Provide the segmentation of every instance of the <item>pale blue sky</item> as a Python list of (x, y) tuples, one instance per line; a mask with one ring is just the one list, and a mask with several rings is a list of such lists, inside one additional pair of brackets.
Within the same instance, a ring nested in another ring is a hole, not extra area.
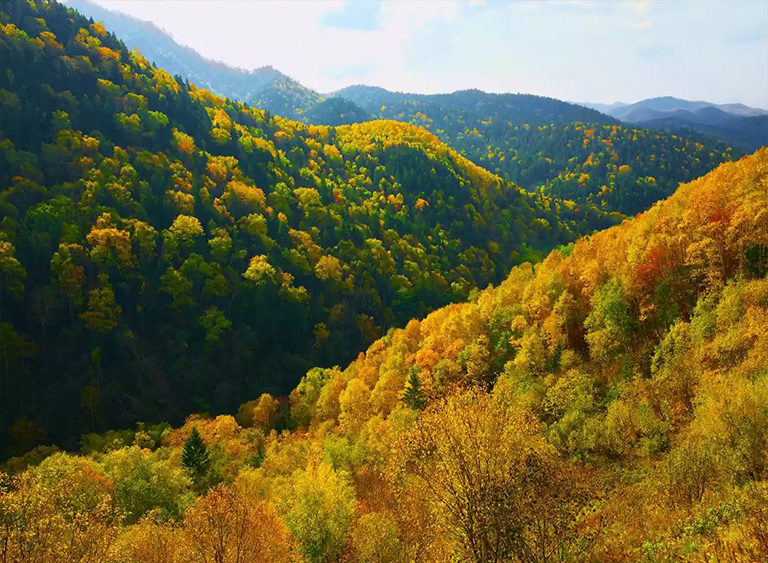
[(312, 88), (326, 93), (351, 84), (363, 83), (401, 91), (431, 93), (477, 88), (493, 92), (525, 92), (568, 100), (610, 103), (666, 95), (722, 103), (738, 102), (768, 108), (768, 0), (637, 0), (625, 1), (529, 0), (403, 1), (339, 0), (246, 1), (216, 0), (97, 0), (100, 5), (150, 20), (202, 54), (246, 69), (270, 64)]

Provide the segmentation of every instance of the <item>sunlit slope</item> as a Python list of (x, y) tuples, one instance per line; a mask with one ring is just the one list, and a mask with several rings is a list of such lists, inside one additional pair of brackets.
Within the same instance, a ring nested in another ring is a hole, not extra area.
[[(291, 414), (295, 422), (310, 429), (309, 441), (330, 448), (341, 437), (348, 442), (354, 476), (380, 470), (395, 480), (375, 491), (357, 489), (358, 499), (413, 493), (460, 538), (453, 550), (473, 557), (474, 533), (491, 542), (509, 521), (478, 524), (456, 515), (461, 502), (475, 502), (478, 510), (490, 510), (509, 497), (472, 495), (460, 483), (504, 487), (503, 471), (509, 471), (524, 507), (520, 514), (529, 542), (572, 551), (589, 545), (590, 561), (640, 561), (652, 546), (656, 555), (705, 562), (712, 554), (739, 562), (761, 557), (768, 470), (768, 379), (768, 148), (686, 184), (638, 218), (580, 240), (566, 254), (555, 250), (541, 265), (516, 267), (502, 284), (475, 295), (469, 303), (451, 305), (389, 333), (343, 370), (312, 370), (291, 395)], [(529, 436), (529, 463), (536, 464), (539, 481), (527, 482), (512, 440), (501, 435), (506, 424), (517, 425), (514, 435)], [(292, 456), (285, 437), (273, 443), (262, 473), (264, 479), (279, 479), (279, 465)], [(537, 527), (544, 518), (561, 531)], [(522, 556), (531, 544), (509, 548)], [(426, 411), (415, 423), (411, 417), (426, 405)], [(401, 528), (400, 541), (408, 541), (407, 528)], [(478, 385), (486, 391), (463, 392)], [(541, 507), (525, 494), (541, 500)]]
[[(5, 430), (34, 421), (33, 429), (6, 448), (10, 454), (49, 437), (60, 438), (141, 420), (178, 420), (197, 409), (232, 410), (244, 393), (289, 391), (310, 366), (345, 363), (387, 329), (502, 279), (513, 266), (615, 220), (589, 207), (529, 194), (471, 164), (416, 127), (385, 122), (339, 129), (303, 125), (217, 96), (172, 77), (120, 43), (101, 26), (56, 3), (13, 1), (0, 10), (0, 235), (4, 277), (2, 283), (3, 370), (0, 376), (0, 424)], [(386, 136), (387, 145), (370, 150), (364, 136)]]
[(335, 94), (357, 104), (374, 116), (412, 123), (426, 128), (477, 164), (530, 190), (541, 190), (548, 194), (581, 202), (591, 202), (604, 209), (634, 215), (674, 192), (679, 182), (686, 182), (707, 173), (722, 162), (740, 157), (743, 153), (712, 137), (690, 131), (671, 133), (628, 125), (591, 109), (554, 99), (524, 94), (492, 94), (474, 90), (435, 95), (402, 94), (368, 86), (352, 86)]
[[(761, 561), (765, 552), (765, 507), (768, 500), (768, 378), (768, 148), (680, 187), (676, 194), (635, 219), (579, 241), (567, 252), (554, 252), (539, 266), (518, 266), (500, 286), (475, 293), (468, 303), (451, 305), (389, 332), (344, 369), (311, 369), (290, 396), (289, 404), (265, 394), (242, 405), (236, 416), (192, 416), (177, 430), (161, 425), (83, 436), (80, 455), (56, 453), (44, 447), (7, 463), (14, 477), (0, 475), (0, 513), (6, 517), (0, 535), (7, 554), (68, 552), (115, 563), (161, 556), (161, 561), (203, 561), (221, 552), (278, 562), (373, 561), (442, 563), (453, 559), (478, 563), (520, 561), (636, 562), (641, 561)], [(367, 147), (390, 138), (349, 131)], [(45, 521), (46, 528), (32, 528), (29, 523)]]

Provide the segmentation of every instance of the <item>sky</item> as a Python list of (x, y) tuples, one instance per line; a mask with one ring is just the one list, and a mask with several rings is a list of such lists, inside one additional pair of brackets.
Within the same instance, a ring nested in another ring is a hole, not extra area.
[(717, 103), (740, 103), (768, 109), (768, 0), (455, 0), (296, 0), (286, 1), (264, 0), (96, 0), (101, 6), (149, 20), (206, 57), (247, 69), (270, 65), (317, 91), (328, 93), (352, 84), (366, 84), (403, 92), (438, 93), (474, 88), (492, 92), (531, 93), (570, 101), (608, 103), (668, 95)]

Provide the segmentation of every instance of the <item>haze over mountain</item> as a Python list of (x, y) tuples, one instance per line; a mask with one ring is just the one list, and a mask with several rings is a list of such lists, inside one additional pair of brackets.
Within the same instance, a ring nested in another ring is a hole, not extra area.
[(106, 9), (88, 0), (72, 0), (66, 3), (86, 16), (102, 23), (131, 49), (137, 48), (145, 57), (173, 75), (178, 75), (195, 84), (216, 94), (241, 101), (286, 117), (294, 117), (303, 110), (322, 101), (323, 97), (270, 66), (266, 66), (248, 71), (205, 58), (191, 48), (180, 44), (169, 34), (152, 23), (134, 18), (119, 11)]
[[(604, 209), (633, 215), (673, 192), (678, 182), (689, 180), (706, 172), (723, 159), (738, 157), (740, 153), (708, 137), (690, 132), (677, 137), (618, 126), (620, 122), (596, 111), (555, 99), (523, 94), (491, 94), (476, 90), (434, 95), (406, 94), (368, 86), (351, 86), (324, 97), (270, 68), (273, 79), (266, 82), (254, 79), (251, 73), (206, 60), (187, 48), (179, 45), (155, 26), (117, 12), (112, 13), (87, 0), (77, 0), (73, 5), (88, 15), (110, 21), (124, 34), (129, 45), (135, 44), (163, 67), (194, 83), (198, 80), (224, 95), (247, 102), (276, 114), (315, 124), (337, 125), (364, 121), (374, 117), (402, 121), (426, 128), (471, 160), (530, 190), (538, 190), (584, 203), (594, 203)], [(654, 160), (637, 160), (638, 152), (654, 156)]]
[(581, 104), (626, 122), (669, 131), (680, 131), (691, 130), (715, 136), (729, 143), (737, 145), (747, 150), (754, 150), (762, 146), (768, 146), (768, 110), (749, 107), (741, 103), (719, 104), (702, 101), (691, 101), (670, 97), (659, 97), (628, 104), (617, 102), (609, 105), (585, 103)]
[(740, 103), (719, 104), (703, 101), (690, 101), (668, 96), (643, 100), (633, 103), (617, 102), (613, 104), (598, 104), (582, 103), (581, 105), (595, 109), (604, 113), (625, 121), (638, 122), (663, 117), (668, 113), (687, 112), (692, 113), (710, 108), (715, 108), (727, 114), (739, 116), (751, 116), (768, 115), (768, 110), (757, 108), (752, 108)]

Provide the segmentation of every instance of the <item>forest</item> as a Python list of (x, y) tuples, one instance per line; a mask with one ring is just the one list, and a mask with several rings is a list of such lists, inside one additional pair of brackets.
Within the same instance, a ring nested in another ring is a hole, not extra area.
[(243, 395), (287, 394), (311, 366), (346, 363), (387, 330), (502, 279), (512, 265), (542, 257), (550, 249), (620, 219), (593, 206), (527, 192), (473, 164), (422, 129), (402, 123), (377, 121), (334, 128), (304, 125), (210, 93), (173, 78), (121, 44), (102, 27), (55, 3), (19, 0), (0, 14), (0, 55), (7, 70), (0, 77), (0, 436), (5, 436), (0, 455), (14, 455), (51, 440), (75, 445), (80, 434), (143, 422), (181, 422), (190, 411), (234, 412)]
[[(634, 129), (584, 108), (537, 96), (497, 96), (474, 91), (417, 99), (376, 90), (364, 94), (386, 98), (372, 120), (360, 120), (368, 102), (330, 97), (306, 111), (347, 117), (336, 126), (303, 123), (211, 92), (160, 69), (97, 23), (52, 0), (6, 0), (0, 7), (0, 328), (0, 563), (669, 563), (754, 563), (768, 554), (768, 147), (746, 156), (710, 138)], [(465, 112), (467, 106), (489, 107), (492, 115)]]
[(379, 88), (354, 85), (335, 94), (353, 102), (379, 118), (403, 121), (426, 128), (475, 163), (527, 189), (573, 200), (580, 203), (591, 202), (603, 209), (633, 215), (645, 210), (653, 203), (672, 194), (680, 182), (687, 182), (706, 173), (722, 162), (743, 156), (743, 151), (714, 138), (694, 131), (670, 133), (626, 124), (591, 109), (540, 96), (516, 94), (493, 94), (472, 90), (440, 95), (422, 95), (395, 93)]
[(581, 105), (529, 94), (491, 94), (473, 89), (450, 94), (424, 95), (393, 92), (378, 87), (352, 86), (327, 94), (317, 93), (273, 68), (265, 67), (248, 72), (211, 61), (182, 45), (154, 25), (102, 7), (88, 0), (76, 0), (72, 5), (97, 21), (106, 22), (120, 39), (134, 46), (162, 67), (229, 98), (240, 100), (276, 114), (310, 124), (339, 125), (378, 119), (388, 119), (410, 123), (428, 130), (473, 162), (529, 190), (541, 190), (550, 195), (582, 203), (591, 202), (605, 210), (634, 215), (674, 192), (679, 182), (687, 182), (710, 171), (721, 162), (744, 156), (744, 136), (752, 138), (746, 145), (750, 152), (765, 143), (766, 127), (761, 118), (719, 127), (669, 127), (670, 123), (629, 124)]
[(161, 425), (83, 436), (78, 455), (43, 446), (8, 462), (0, 481), (0, 540), (4, 561), (220, 562), (475, 562), (628, 561), (755, 562), (768, 553), (768, 374), (768, 148), (687, 184), (643, 215), (551, 253), (541, 264), (516, 266), (500, 285), (474, 292), (467, 303), (449, 305), (384, 335), (345, 368), (312, 368), (291, 393), (287, 403), (266, 393), (241, 405), (236, 416), (191, 415), (179, 429)]

